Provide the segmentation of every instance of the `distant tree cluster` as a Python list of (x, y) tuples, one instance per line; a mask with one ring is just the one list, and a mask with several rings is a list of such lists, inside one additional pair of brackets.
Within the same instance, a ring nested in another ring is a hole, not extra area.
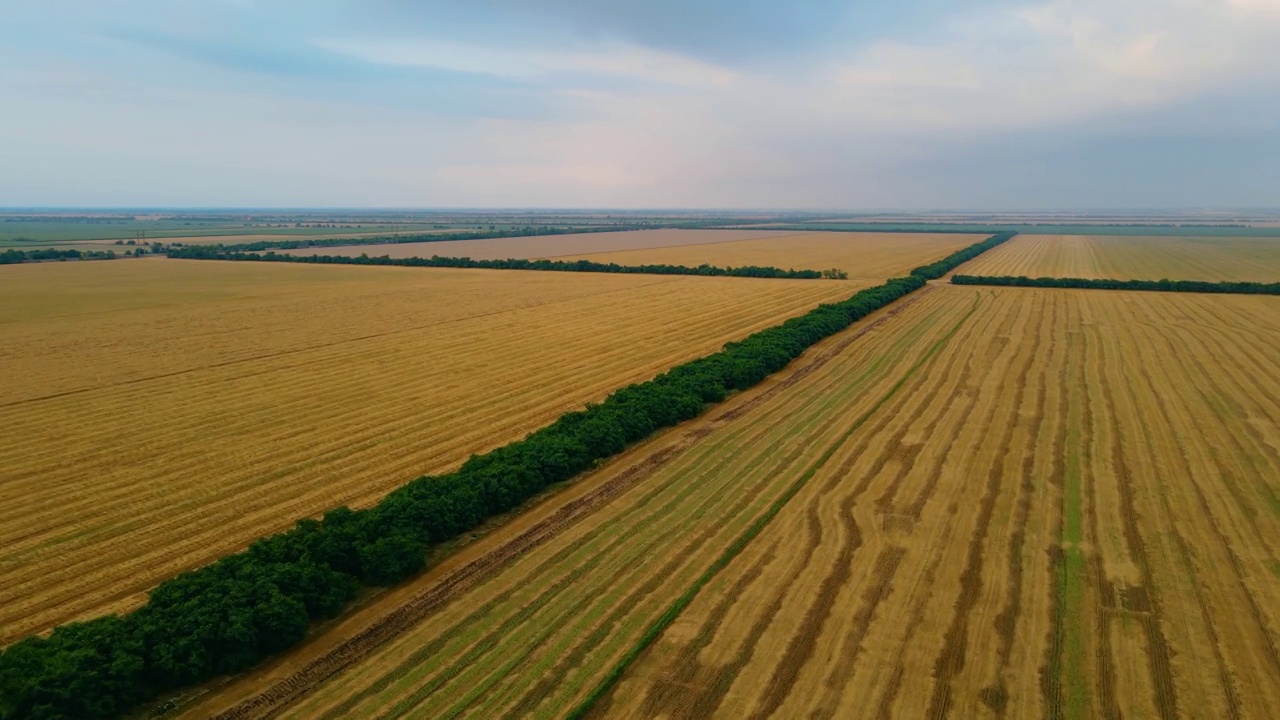
[(114, 259), (118, 256), (113, 250), (102, 251), (84, 251), (76, 249), (61, 250), (53, 249), (19, 250), (10, 249), (0, 252), (0, 265), (39, 261), (58, 260), (103, 260)]
[(903, 278), (897, 278), (726, 345), (721, 351), (677, 366), (649, 381), (620, 388), (600, 403), (568, 414), (524, 439), (470, 459), (454, 472), (415, 479), (370, 509), (354, 510), (343, 507), (297, 523), (293, 529), (254, 542), (249, 548), (158, 585), (144, 606), (130, 613), (60, 626), (47, 637), (29, 637), (0, 652), (0, 718), (98, 719), (117, 716), (163, 693), (245, 669), (301, 641), (311, 623), (338, 615), (362, 586), (392, 585), (422, 570), (429, 548), (473, 529), (486, 519), (513, 509), (553, 484), (569, 479), (658, 430), (696, 416), (732, 392), (751, 387), (782, 368), (814, 344), (925, 285), (927, 273), (948, 272), (968, 258), (963, 251)]
[(231, 252), (210, 246), (191, 246), (169, 252), (170, 258), (285, 262), (323, 264), (338, 264), (543, 271), (673, 275), (718, 276), (787, 279), (848, 278), (844, 271), (788, 270), (764, 266), (721, 267), (704, 264), (694, 267), (670, 264), (655, 264), (631, 266), (582, 260), (564, 261), (540, 259), (507, 259), (477, 260), (466, 257), (394, 258), (387, 256), (370, 257), (366, 255), (352, 256), (319, 255), (299, 256), (268, 252), (264, 254), (241, 252)]
[(1039, 277), (1034, 279), (1024, 276), (977, 276), (957, 275), (952, 278), (952, 283), (960, 285), (1003, 286), (1153, 291), (1203, 293), (1280, 295), (1280, 283), (1267, 283), (1232, 281), (1219, 282), (1163, 279), (1154, 281)]

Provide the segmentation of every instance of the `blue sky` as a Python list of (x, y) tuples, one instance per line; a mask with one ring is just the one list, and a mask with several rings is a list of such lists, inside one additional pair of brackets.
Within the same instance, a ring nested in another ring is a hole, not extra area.
[(315, 0), (304, 2), (236, 0), (6, 2), (0, 38), (0, 206), (173, 206), (975, 208), (1257, 207), (1280, 206), (1280, 0), (1019, 0), (862, 2), (737, 0), (624, 2), (576, 0)]

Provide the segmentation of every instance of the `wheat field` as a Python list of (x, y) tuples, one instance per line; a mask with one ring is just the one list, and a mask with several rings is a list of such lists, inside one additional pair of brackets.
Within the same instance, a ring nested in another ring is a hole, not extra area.
[[(576, 515), (544, 513), (541, 540), (486, 561), (489, 570), (464, 582), (437, 574), (408, 603), (433, 603), (431, 611), (364, 655), (351, 654), (309, 686), (289, 659), (206, 697), (188, 714), (254, 718), (267, 711), (286, 717), (559, 717), (587, 697), (681, 597), (703, 587), (594, 708), (594, 717), (902, 717), (1267, 717), (1280, 699), (1280, 356), (1280, 301), (1274, 298), (967, 288), (937, 285), (825, 342), (778, 376), (697, 420), (633, 450), (580, 482), (601, 496), (599, 508)], [(286, 703), (253, 704), (254, 697), (291, 684)]]
[(963, 272), (973, 275), (1005, 275), (1035, 277), (1073, 277), (1091, 279), (1184, 280), (1280, 282), (1280, 238), (1073, 236), (1051, 235), (1021, 235), (967, 264)]
[(689, 245), (589, 254), (563, 254), (554, 259), (567, 260), (586, 258), (597, 262), (630, 265), (671, 263), (692, 266), (703, 264), (738, 266), (751, 265), (780, 267), (784, 269), (841, 269), (852, 278), (881, 281), (890, 277), (904, 275), (917, 266), (927, 264), (984, 239), (984, 235), (905, 233), (794, 232), (772, 237), (744, 239), (710, 245)]
[(475, 453), (509, 442), (590, 401), (817, 305), (853, 294), (858, 283), (396, 268), (370, 268), (140, 259), (19, 265), (0, 268), (0, 374), (9, 380), (0, 391), (0, 412), (9, 440), (0, 449), (0, 643), (68, 621), (136, 607), (157, 582), (337, 505), (367, 505), (417, 475), (450, 468)]

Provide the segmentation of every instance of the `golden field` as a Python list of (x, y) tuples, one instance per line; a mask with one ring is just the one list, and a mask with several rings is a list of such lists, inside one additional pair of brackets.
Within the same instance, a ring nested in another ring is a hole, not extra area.
[(188, 711), (195, 718), (238, 707), (226, 717), (560, 717), (585, 698), (681, 596), (708, 582), (593, 710), (596, 717), (932, 717), (1269, 717), (1280, 701), (1280, 374), (1280, 298), (962, 287), (935, 285), (820, 344), (783, 372), (707, 414), (627, 452), (474, 549), (270, 667), (208, 694)]
[(1051, 235), (1021, 235), (964, 265), (963, 273), (973, 275), (1005, 275), (1035, 277), (1072, 277), (1090, 279), (1183, 280), (1280, 282), (1280, 238), (1071, 236)]
[(661, 264), (736, 266), (750, 265), (819, 270), (835, 268), (845, 271), (852, 278), (878, 280), (905, 275), (914, 268), (937, 260), (951, 253), (985, 239), (986, 235), (901, 233), (790, 232), (776, 237), (753, 238), (707, 245), (691, 245), (591, 254), (565, 253), (555, 258), (562, 260), (586, 258), (596, 262), (626, 265)]
[(0, 267), (0, 407), (8, 441), (0, 449), (0, 644), (72, 620), (135, 607), (154, 585), (180, 571), (205, 563), (304, 517), (341, 504), (367, 505), (415, 476), (452, 467), (472, 454), (514, 440), (579, 406), (823, 302), (846, 298), (859, 286), (856, 282), (767, 280), (210, 262), (148, 258), (99, 262), (41, 263)]
[(737, 230), (697, 230), (660, 229), (654, 230), (623, 231), (483, 239), (373, 245), (358, 245), (304, 248), (276, 252), (292, 255), (388, 256), (394, 258), (423, 257), (468, 257), (475, 259), (543, 258), (567, 254), (588, 254), (627, 250), (675, 247), (689, 245), (712, 244), (788, 235), (787, 231)]

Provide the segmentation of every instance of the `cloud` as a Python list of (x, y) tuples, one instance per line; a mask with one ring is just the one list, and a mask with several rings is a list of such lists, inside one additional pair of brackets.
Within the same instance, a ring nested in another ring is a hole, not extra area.
[[(23, 112), (0, 115), (0, 196), (15, 202), (149, 203), (168, 197), (181, 204), (272, 204), (668, 206), (926, 206), (1001, 197), (1044, 206), (1095, 197), (1097, 167), (1135, 186), (1113, 185), (1115, 201), (1221, 195), (1223, 167), (1203, 161), (1217, 147), (1248, 176), (1265, 181), (1264, 161), (1280, 161), (1274, 144), (1260, 143), (1254, 159), (1234, 140), (1280, 124), (1278, 104), (1253, 102), (1280, 87), (1280, 0), (1037, 0), (964, 6), (914, 26), (889, 18), (860, 30), (855, 43), (841, 37), (850, 15), (815, 2), (787, 17), (783, 4), (748, 3), (724, 24), (733, 41), (709, 53), (690, 49), (700, 35), (715, 43), (722, 5), (706, 5), (652, 21), (630, 6), (561, 2), (454, 4), (434, 17), (427, 5), (319, 0), (304, 12), (286, 3), (202, 5), (198, 19), (186, 18), (178, 5), (155, 4), (141, 17), (82, 19), (73, 42), (47, 34), (24, 45), (0, 46), (0, 93)], [(998, 148), (1023, 148), (1027, 157), (1064, 168), (1052, 183), (1019, 165), (1018, 153)], [(975, 171), (978, 148), (1000, 156), (1000, 182)], [(1117, 145), (1157, 137), (1146, 154), (1117, 152)], [(670, 43), (652, 39), (662, 27), (687, 25)], [(768, 24), (786, 16), (778, 44), (767, 43)], [(1190, 171), (1173, 181), (1172, 168), (1212, 168), (1216, 179)], [(1127, 159), (1136, 170), (1128, 174), (1100, 155)], [(1154, 161), (1156, 150), (1177, 155), (1165, 165)], [(1257, 191), (1280, 195), (1275, 181)]]
[(323, 39), (313, 42), (317, 47), (358, 58), (366, 62), (388, 65), (443, 69), (516, 79), (552, 79), (556, 76), (581, 76), (600, 75), (686, 87), (723, 87), (732, 83), (735, 73), (715, 65), (673, 53), (620, 43), (611, 43), (599, 49), (575, 50), (558, 50), (547, 48), (526, 48), (494, 47), (444, 40), (420, 41), (382, 41)]

